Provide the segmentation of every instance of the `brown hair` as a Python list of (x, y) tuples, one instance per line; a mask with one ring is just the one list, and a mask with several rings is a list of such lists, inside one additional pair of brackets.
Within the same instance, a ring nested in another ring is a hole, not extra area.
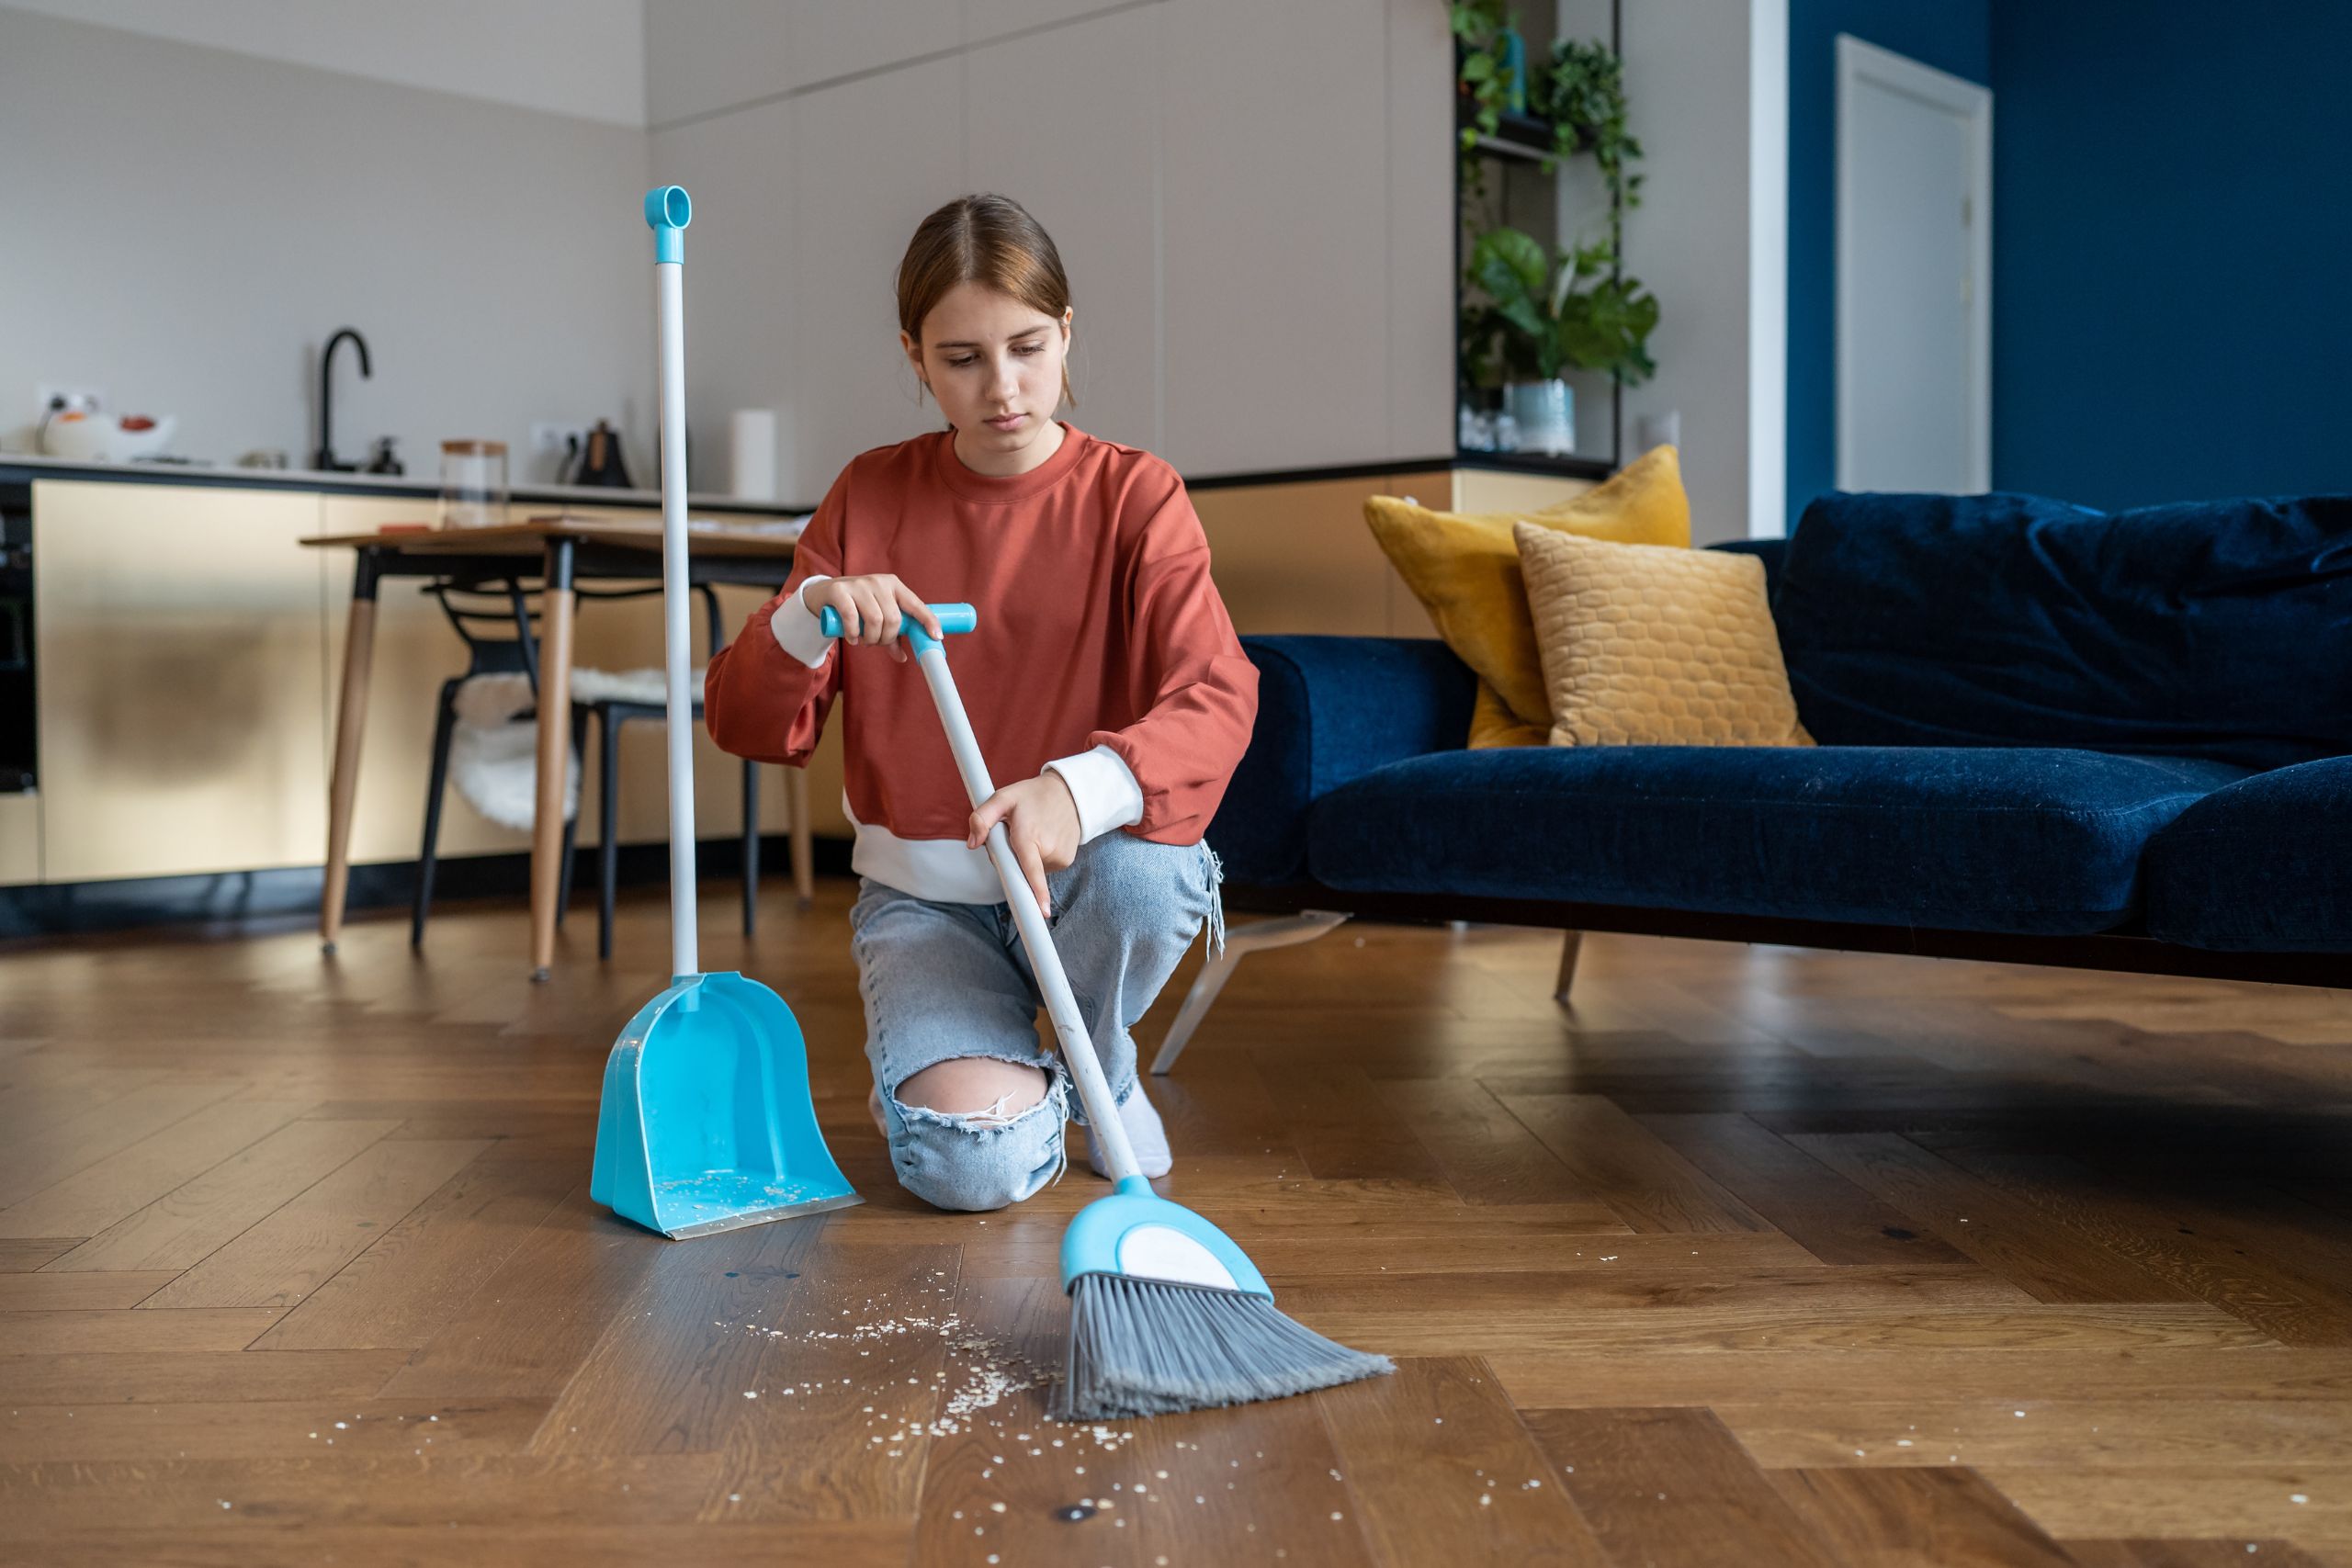
[[(896, 287), (901, 329), (921, 346), (922, 321), (942, 298), (960, 282), (978, 282), (1058, 321), (1070, 305), (1069, 285), (1057, 247), (1044, 228), (1017, 202), (1001, 195), (980, 194), (958, 197), (935, 209), (918, 226), (898, 270)], [(1061, 395), (1075, 406), (1065, 362)]]

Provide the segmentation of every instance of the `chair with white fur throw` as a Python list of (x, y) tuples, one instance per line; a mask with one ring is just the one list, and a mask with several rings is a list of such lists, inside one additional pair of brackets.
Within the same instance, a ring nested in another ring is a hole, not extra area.
[[(422, 590), (438, 603), (469, 652), (466, 673), (444, 682), (440, 694), (412, 922), (412, 945), (420, 945), (433, 895), (441, 809), (448, 782), (488, 820), (527, 831), (536, 811), (536, 694), (537, 687), (538, 594), (518, 580), (451, 578), (429, 581)], [(559, 924), (571, 898), (581, 765), (591, 719), (597, 725), (600, 754), (599, 957), (610, 958), (616, 884), (619, 734), (628, 722), (666, 718), (662, 671), (657, 668), (619, 671), (576, 667), (571, 673), (571, 752), (567, 778)], [(743, 930), (748, 936), (756, 929), (759, 852), (759, 764), (746, 760), (743, 768)], [(695, 586), (703, 600), (708, 649), (723, 645), (722, 623), (716, 592), (707, 584)], [(659, 592), (650, 588), (575, 589), (580, 600), (621, 600)], [(693, 713), (702, 717), (698, 689)]]

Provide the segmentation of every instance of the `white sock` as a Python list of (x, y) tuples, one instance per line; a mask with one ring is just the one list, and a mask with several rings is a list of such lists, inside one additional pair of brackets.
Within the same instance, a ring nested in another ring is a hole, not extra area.
[[(1173, 1164), (1164, 1123), (1146, 1095), (1141, 1079), (1119, 1110), (1122, 1122), (1143, 1174), (1151, 1179), (1168, 1175)], [(1102, 1152), (1089, 1131), (1089, 1164), (1098, 1175), (1110, 1176)]]

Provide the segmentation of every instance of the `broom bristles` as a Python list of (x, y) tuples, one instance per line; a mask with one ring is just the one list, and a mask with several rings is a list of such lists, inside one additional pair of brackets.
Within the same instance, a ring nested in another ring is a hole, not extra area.
[(1063, 1419), (1144, 1416), (1278, 1398), (1394, 1371), (1388, 1358), (1342, 1347), (1290, 1319), (1264, 1297), (1243, 1292), (1135, 1279), (1106, 1273), (1081, 1275), (1071, 1287), (1072, 1314), (1066, 1372), (1054, 1414)]

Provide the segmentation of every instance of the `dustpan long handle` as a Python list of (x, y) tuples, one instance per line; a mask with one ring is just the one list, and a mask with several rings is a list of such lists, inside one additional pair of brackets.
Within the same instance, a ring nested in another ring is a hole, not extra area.
[[(1114, 1181), (1140, 1176), (1140, 1170), (1055, 944), (1046, 918), (1011, 847), (1001, 820), (990, 828), (987, 845), (1087, 1116), (1091, 1136), (1102, 1153)], [(977, 808), (995, 792), (947, 663), (943, 645), (925, 636), (916, 655), (945, 728), (950, 748), (973, 806)]]
[(645, 215), (656, 236), (656, 271), (659, 314), (660, 468), (663, 518), (662, 564), (667, 721), (666, 729), (673, 925), (672, 976), (679, 979), (698, 974), (693, 775), (694, 721), (688, 686), (692, 657), (689, 615), (683, 300), (683, 231), (692, 212), (684, 188), (669, 186), (648, 194)]

